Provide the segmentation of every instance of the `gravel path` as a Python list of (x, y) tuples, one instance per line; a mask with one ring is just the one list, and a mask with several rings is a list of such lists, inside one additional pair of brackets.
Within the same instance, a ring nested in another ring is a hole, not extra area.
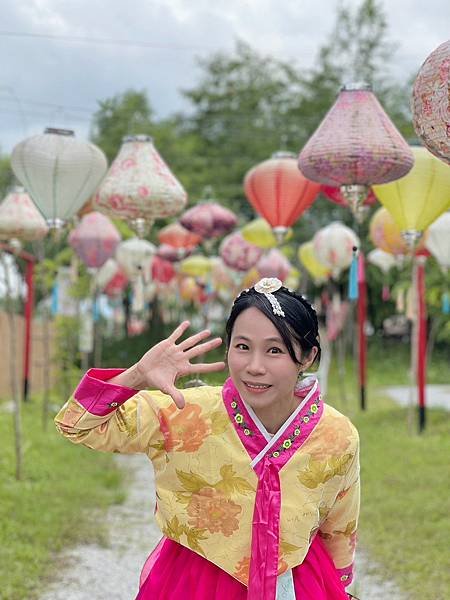
[[(81, 545), (68, 549), (58, 557), (57, 577), (50, 585), (39, 600), (133, 600), (137, 594), (140, 570), (147, 557), (162, 535), (153, 520), (153, 472), (147, 458), (142, 455), (134, 455), (130, 456), (116, 455), (117, 462), (130, 476), (127, 498), (123, 504), (111, 507), (105, 517), (109, 532), (109, 543), (107, 547), (95, 545)], [(356, 564), (356, 578), (349, 591), (363, 600), (406, 600), (391, 582), (379, 581), (379, 577), (373, 573), (374, 566), (362, 549), (358, 548)]]
[[(450, 411), (450, 384), (445, 385), (433, 385), (426, 385), (425, 392), (426, 406), (430, 408), (443, 408)], [(402, 406), (408, 406), (412, 400), (414, 406), (417, 406), (417, 391), (415, 387), (411, 389), (410, 386), (391, 386), (383, 389), (395, 402)]]

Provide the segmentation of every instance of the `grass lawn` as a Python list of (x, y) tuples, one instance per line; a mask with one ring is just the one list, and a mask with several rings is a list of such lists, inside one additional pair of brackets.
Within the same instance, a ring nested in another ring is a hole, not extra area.
[(46, 434), (42, 431), (39, 403), (35, 400), (23, 408), (23, 426), (25, 443), (24, 480), (18, 483), (14, 476), (14, 452), (12, 415), (0, 409), (0, 435), (2, 451), (0, 457), (0, 542), (2, 560), (0, 560), (0, 597), (4, 600), (35, 600), (46, 578), (57, 568), (53, 561), (55, 554), (63, 547), (81, 540), (106, 543), (107, 537), (100, 520), (94, 520), (91, 509), (95, 509), (97, 517), (109, 504), (124, 500), (121, 488), (121, 474), (115, 466), (111, 455), (95, 453), (85, 448), (72, 445), (59, 435), (50, 421)]

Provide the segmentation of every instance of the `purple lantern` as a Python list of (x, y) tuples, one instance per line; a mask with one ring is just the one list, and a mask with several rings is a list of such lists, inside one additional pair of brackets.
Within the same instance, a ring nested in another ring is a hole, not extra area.
[(181, 218), (180, 222), (186, 229), (197, 234), (206, 239), (216, 238), (226, 234), (232, 230), (237, 225), (237, 217), (233, 212), (214, 202), (205, 202), (197, 205), (186, 211)]
[(78, 226), (69, 234), (69, 243), (87, 267), (98, 268), (102, 266), (108, 259), (114, 255), (117, 246), (121, 240), (120, 234), (109, 218), (99, 212), (95, 211), (83, 216)]

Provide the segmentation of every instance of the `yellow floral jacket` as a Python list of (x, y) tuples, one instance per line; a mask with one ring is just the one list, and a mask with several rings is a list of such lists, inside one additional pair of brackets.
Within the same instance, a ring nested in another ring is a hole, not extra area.
[(183, 390), (187, 406), (182, 410), (177, 409), (171, 398), (158, 391), (138, 391), (106, 381), (122, 371), (113, 369), (91, 369), (84, 377), (75, 392), (55, 418), (57, 429), (69, 440), (97, 450), (127, 453), (145, 453), (154, 465), (156, 491), (156, 520), (165, 535), (200, 554), (248, 586), (252, 544), (252, 522), (260, 470), (271, 464), (279, 477), (281, 501), (279, 525), (278, 574), (301, 564), (315, 535), (321, 536), (345, 585), (351, 583), (360, 497), (359, 470), (359, 440), (357, 431), (348, 418), (323, 402), (317, 387), (306, 395), (296, 411), (273, 437), (269, 437), (253, 412), (242, 400), (230, 380), (222, 387), (200, 387)]

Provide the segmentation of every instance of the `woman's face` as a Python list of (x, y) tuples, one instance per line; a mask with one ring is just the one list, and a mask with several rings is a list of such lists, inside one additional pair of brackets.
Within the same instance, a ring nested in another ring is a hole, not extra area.
[[(254, 409), (263, 408), (292, 401), (293, 393), (301, 365), (294, 363), (278, 331), (272, 322), (258, 308), (252, 307), (241, 312), (234, 324), (228, 352), (228, 365), (231, 376), (242, 398)], [(294, 345), (297, 356), (300, 361), (300, 347)]]

